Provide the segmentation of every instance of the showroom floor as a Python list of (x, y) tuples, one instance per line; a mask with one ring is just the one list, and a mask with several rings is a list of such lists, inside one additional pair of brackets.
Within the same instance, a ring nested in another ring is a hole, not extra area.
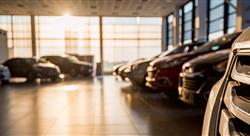
[(132, 87), (129, 83), (116, 81), (112, 76), (106, 76), (102, 78), (87, 79), (83, 80), (65, 81), (57, 83), (12, 83), (8, 85), (0, 87), (0, 135), (6, 136), (17, 135), (31, 136), (38, 135), (124, 135), (128, 136), (147, 135), (168, 135), (172, 136), (177, 135), (193, 136), (200, 135), (202, 124), (202, 111), (188, 106), (177, 101), (170, 100), (162, 94), (156, 93), (150, 93), (138, 87)]

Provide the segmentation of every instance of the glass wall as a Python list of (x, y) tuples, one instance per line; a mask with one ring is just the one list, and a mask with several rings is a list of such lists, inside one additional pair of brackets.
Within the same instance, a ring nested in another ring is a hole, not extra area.
[(0, 16), (0, 28), (6, 30), (8, 34), (8, 46), (10, 50), (11, 57), (30, 57), (32, 56), (31, 43), (31, 21), (30, 16)]
[(150, 57), (157, 54), (161, 52), (161, 18), (157, 17), (103, 17), (103, 29), (104, 63), (104, 71), (110, 71), (113, 65), (124, 62), (133, 60), (139, 58)]
[(236, 23), (236, 18), (237, 0), (227, 0), (229, 1), (223, 0), (209, 0), (209, 32), (208, 36), (209, 40), (213, 40), (225, 34), (223, 33), (231, 33), (235, 31)]
[(209, 34), (208, 36), (209, 40), (212, 40), (217, 38), (223, 35), (224, 35), (224, 13), (225, 15), (224, 10), (224, 0), (209, 0), (210, 4), (209, 2)]
[(182, 13), (183, 15), (183, 10), (181, 7), (179, 10), (179, 27), (178, 25), (179, 29), (178, 27), (179, 31), (179, 45), (182, 45), (182, 33), (183, 31), (182, 32), (183, 26), (182, 28), (183, 22), (183, 18), (182, 20), (183, 16)]
[(173, 47), (173, 20), (174, 16), (173, 15), (169, 15), (167, 18), (167, 47), (168, 45), (167, 49), (172, 49)]
[(67, 53), (83, 55), (93, 55), (96, 61), (98, 62), (100, 61), (99, 44), (99, 17), (82, 17), (60, 16), (38, 16), (35, 18), (36, 26), (36, 30), (37, 52), (38, 56), (49, 55), (53, 55)]
[[(105, 69), (107, 71), (112, 71), (112, 66), (118, 63), (129, 61), (139, 58), (151, 57), (161, 52), (161, 28), (162, 26), (160, 17), (103, 17), (103, 49)], [(99, 17), (73, 16), (35, 16), (36, 53), (38, 58), (45, 55), (58, 55), (66, 53), (85, 55), (93, 55), (96, 62), (100, 62), (100, 38)], [(8, 45), (10, 49), (13, 48), (14, 52), (12, 57), (32, 57), (31, 32), (31, 16), (0, 16), (0, 28), (8, 31)], [(170, 36), (172, 40), (172, 35)]]
[(192, 33), (193, 35), (192, 31), (194, 30), (193, 25), (193, 1), (192, 1), (188, 2), (188, 3), (184, 5), (183, 9), (184, 13), (183, 18), (183, 25), (184, 23), (183, 30), (183, 41), (184, 45), (186, 43), (191, 43), (192, 41)]
[(234, 32), (235, 31), (236, 23), (236, 18), (237, 14), (236, 16), (237, 4), (237, 0), (229, 0), (228, 15), (228, 25), (227, 32), (230, 33)]

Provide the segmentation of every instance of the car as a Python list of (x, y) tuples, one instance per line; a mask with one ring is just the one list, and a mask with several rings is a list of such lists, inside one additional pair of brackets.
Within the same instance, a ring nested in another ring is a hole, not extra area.
[(68, 74), (73, 77), (82, 76), (91, 76), (93, 73), (93, 66), (92, 64), (88, 62), (84, 62), (77, 59), (76, 57), (68, 55), (60, 55), (56, 56), (57, 55), (53, 56), (44, 56), (40, 58), (48, 61), (56, 65), (60, 68), (61, 72), (65, 74)]
[(49, 62), (41, 61), (37, 61), (36, 59), (32, 58), (12, 58), (3, 63), (3, 65), (7, 66), (9, 68), (11, 75), (11, 77), (23, 77), (27, 78), (28, 81), (33, 81), (37, 78), (46, 79), (48, 78), (54, 81), (58, 80), (61, 73), (59, 67)]
[(9, 67), (3, 66), (5, 65), (0, 64), (0, 84), (4, 84), (9, 83), (10, 78), (11, 78), (10, 72), (8, 68)]
[(222, 135), (220, 136), (243, 135), (250, 135), (250, 91), (249, 93), (250, 87), (250, 45), (250, 28), (247, 28), (237, 39), (234, 43), (230, 54), (226, 70), (223, 76), (212, 88), (209, 97), (205, 112), (204, 121), (203, 119), (202, 135), (207, 136), (217, 136)]
[(146, 59), (144, 58), (138, 58), (140, 59), (136, 59), (127, 63), (120, 66), (119, 67), (117, 70), (117, 74), (116, 74), (118, 79), (121, 80), (125, 80), (126, 79), (126, 75), (125, 71), (127, 68), (127, 70), (131, 68), (135, 63)]
[(197, 49), (186, 54), (178, 54), (169, 56), (159, 59), (153, 61), (147, 69), (146, 85), (154, 90), (159, 90), (167, 95), (171, 97), (178, 97), (178, 89), (179, 75), (182, 69), (182, 65), (186, 62), (202, 54), (203, 54), (223, 49), (231, 48), (231, 46), (233, 42), (237, 37), (240, 33), (241, 32), (236, 32), (231, 34), (227, 34), (219, 38), (206, 43)]
[(114, 76), (118, 76), (118, 69), (122, 66), (126, 64), (118, 64), (114, 66), (113, 65), (112, 72), (113, 77)]
[(184, 102), (191, 105), (204, 107), (206, 105), (209, 94), (212, 87), (223, 75), (226, 69), (227, 64), (230, 51), (230, 49), (223, 49), (225, 50), (221, 50), (214, 52), (198, 56), (197, 58), (192, 59), (189, 61), (183, 64), (182, 69), (182, 71), (179, 76), (179, 83), (178, 87), (179, 99)]
[(154, 61), (155, 59), (162, 58), (167, 56), (176, 54), (181, 53), (186, 53), (192, 51), (194, 49), (195, 49), (202, 44), (204, 43), (202, 42), (194, 42), (194, 43), (182, 45), (183, 46), (179, 46), (169, 51), (166, 51), (160, 54), (149, 59), (146, 59), (135, 63), (131, 69), (128, 69), (126, 75), (130, 81), (134, 84), (144, 86), (145, 84), (145, 79), (147, 72), (147, 67), (148, 67), (150, 62)]

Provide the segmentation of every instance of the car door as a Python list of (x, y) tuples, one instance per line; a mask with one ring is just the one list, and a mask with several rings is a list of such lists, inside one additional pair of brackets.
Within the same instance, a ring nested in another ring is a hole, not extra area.
[(17, 68), (15, 68), (16, 70), (18, 78), (19, 77), (26, 77), (29, 71), (30, 71), (29, 66), (24, 59), (19, 59), (15, 67)]
[(6, 65), (9, 69), (12, 77), (19, 77), (20, 75), (20, 59), (17, 58), (9, 60), (3, 64)]

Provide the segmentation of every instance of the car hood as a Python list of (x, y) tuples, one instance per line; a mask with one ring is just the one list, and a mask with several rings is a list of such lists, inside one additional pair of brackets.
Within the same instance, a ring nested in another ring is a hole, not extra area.
[(120, 64), (113, 66), (113, 71), (114, 71), (118, 70), (121, 66), (125, 65), (123, 64)]
[(228, 59), (230, 51), (231, 51), (230, 49), (226, 49), (224, 50), (217, 51), (215, 52), (209, 53), (202, 55), (199, 56), (187, 62), (183, 65), (183, 68), (188, 67), (193, 67), (200, 66), (209, 65), (220, 62), (221, 61)]
[(46, 68), (57, 68), (57, 66), (51, 63), (37, 63), (33, 66), (37, 67)]
[(149, 63), (153, 60), (156, 60), (154, 59), (147, 59), (145, 60), (140, 61), (134, 64), (137, 65), (142, 65), (148, 63)]
[(93, 66), (92, 63), (81, 61), (77, 61), (79, 62), (75, 62), (75, 64), (80, 65), (82, 65), (92, 67)]
[(153, 66), (159, 65), (163, 63), (178, 59), (179, 59), (192, 56), (194, 54), (186, 53), (181, 53), (179, 54), (171, 55), (161, 58), (159, 58), (151, 62), (150, 65), (155, 65)]

